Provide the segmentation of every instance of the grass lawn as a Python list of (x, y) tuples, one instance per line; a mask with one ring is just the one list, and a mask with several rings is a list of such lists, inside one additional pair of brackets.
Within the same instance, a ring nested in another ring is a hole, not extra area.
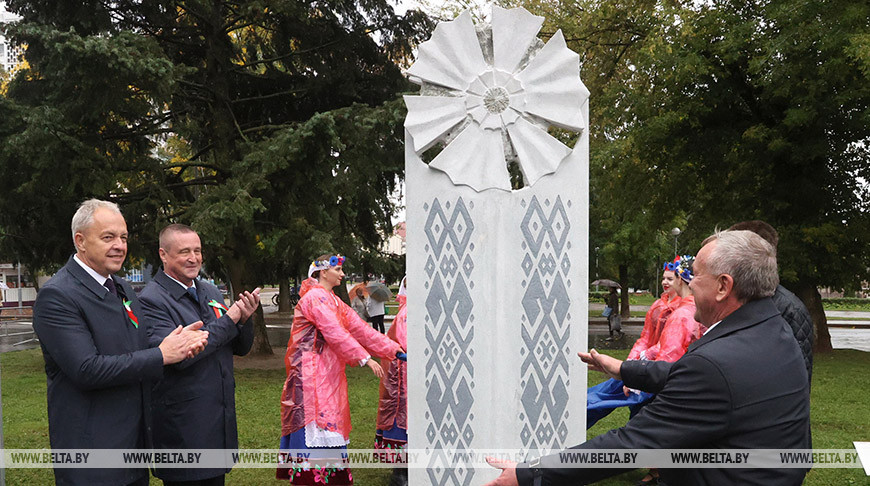
[[(870, 388), (870, 353), (847, 350), (838, 350), (831, 354), (816, 356), (811, 404), (814, 446), (819, 449), (851, 449), (853, 440), (870, 440), (870, 407), (866, 405), (865, 391)], [(46, 414), (45, 381), (41, 351), (33, 349), (1, 354), (3, 418), (5, 447), (11, 449), (45, 448), (49, 446)], [(241, 449), (277, 449), (280, 430), (279, 399), (284, 377), (284, 369), (236, 369), (237, 411)], [(349, 448), (371, 448), (374, 440), (374, 425), (377, 406), (377, 382), (369, 369), (351, 368), (348, 372), (353, 429)], [(860, 469), (814, 469), (804, 484), (814, 486), (868, 484), (868, 479)], [(226, 478), (229, 485), (256, 485), (287, 484), (273, 479), (274, 471), (270, 469), (237, 469)], [(35, 485), (52, 484), (53, 474), (49, 469), (7, 469), (6, 476), (7, 485)], [(352, 471), (359, 486), (378, 486), (387, 484), (390, 469), (371, 469), (357, 468)], [(613, 412), (587, 432), (592, 437), (625, 424), (628, 417), (627, 408)], [(634, 485), (643, 475), (643, 471), (633, 471), (597, 484), (610, 485)], [(609, 354), (621, 358), (627, 356), (627, 350), (610, 350)], [(603, 381), (600, 374), (590, 373), (590, 385)], [(162, 484), (153, 477), (152, 485)]]
[(857, 311), (870, 312), (870, 299), (866, 298), (862, 299), (854, 298), (832, 298), (830, 299), (823, 299), (823, 306), (825, 310), (848, 311)]

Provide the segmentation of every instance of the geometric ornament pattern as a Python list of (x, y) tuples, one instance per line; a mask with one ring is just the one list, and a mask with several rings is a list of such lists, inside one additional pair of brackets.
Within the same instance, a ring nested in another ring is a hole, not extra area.
[(522, 347), (520, 351), (522, 362), (520, 372), (522, 392), (521, 397), (522, 410), (519, 415), (521, 426), (520, 436), (523, 446), (527, 450), (563, 448), (567, 435), (569, 373), (570, 301), (568, 292), (571, 282), (568, 276), (571, 265), (567, 250), (572, 247), (568, 239), (570, 224), (565, 206), (559, 196), (553, 202), (548, 198), (541, 203), (534, 195), (530, 201), (521, 201), (525, 214), (520, 226), (523, 236), (521, 268), (524, 272), (521, 326)]
[(468, 449), (474, 436), (472, 407), (474, 382), (474, 368), (470, 359), (473, 355), (473, 303), (470, 292), (473, 288), (474, 244), (470, 242), (475, 227), (470, 213), (473, 203), (466, 205), (462, 198), (442, 204), (437, 197), (422, 207), (427, 215), (424, 230), (426, 236), (424, 273), (425, 305), (424, 326), (426, 345), (424, 353), (425, 364), (427, 448), (431, 458), (426, 470), (432, 485), (470, 485), (475, 470), (467, 465), (448, 462), (446, 455), (438, 451)]

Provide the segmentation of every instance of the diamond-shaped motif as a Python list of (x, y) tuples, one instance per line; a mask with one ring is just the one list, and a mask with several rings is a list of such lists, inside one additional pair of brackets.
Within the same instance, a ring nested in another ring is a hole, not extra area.
[(521, 263), (521, 267), (524, 271), (526, 275), (527, 277), (533, 266), (533, 262), (530, 256), (527, 253)]
[(566, 253), (563, 257), (561, 263), (561, 268), (564, 275), (567, 276), (570, 269), (571, 264), (570, 261), (568, 254)]
[(538, 268), (540, 272), (546, 275), (549, 275), (553, 273), (556, 267), (556, 262), (551, 254), (545, 254), (540, 260), (538, 264)]
[(525, 444), (527, 444), (531, 436), (531, 432), (529, 426), (525, 424), (520, 434), (521, 441)]
[(429, 278), (431, 278), (436, 269), (435, 261), (434, 260), (430, 254), (424, 267), (424, 268)]
[(542, 444), (548, 444), (552, 438), (554, 433), (554, 430), (551, 424), (545, 422), (542, 427), (539, 427), (536, 432), (536, 439)]
[(458, 267), (457, 262), (453, 255), (450, 255), (449, 258), (442, 259), (440, 267), (441, 272), (443, 276), (448, 277), (453, 277), (456, 272)]
[(474, 435), (472, 427), (468, 424), (467, 424), (463, 432), (463, 438), (466, 444), (470, 444), (474, 437)]
[(471, 255), (466, 255), (465, 259), (464, 259), (462, 267), (464, 272), (466, 276), (466, 278), (469, 278), (473, 269), (474, 269), (474, 265), (473, 261), (470, 256)]
[(458, 431), (454, 423), (451, 422), (446, 424), (442, 424), (441, 428), (440, 435), (443, 440), (448, 443), (454, 443), (458, 435)]
[(564, 443), (568, 435), (568, 431), (567, 427), (563, 421), (559, 427), (557, 431), (559, 442), (559, 444), (556, 444), (556, 448), (564, 447)]

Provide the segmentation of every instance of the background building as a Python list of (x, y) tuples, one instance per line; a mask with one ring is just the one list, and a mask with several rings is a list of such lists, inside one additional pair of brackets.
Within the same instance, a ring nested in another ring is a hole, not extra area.
[(404, 255), (406, 252), (406, 233), (405, 222), (401, 222), (394, 225), (394, 233), (387, 238), (383, 244), (382, 249), (384, 252), (396, 255)]
[[(2, 71), (9, 72), (13, 71), (16, 66), (21, 62), (23, 50), (20, 46), (16, 46), (10, 43), (0, 30), (0, 67)], [(18, 20), (18, 17), (8, 12), (5, 7), (5, 2), (0, 1), (0, 25)]]

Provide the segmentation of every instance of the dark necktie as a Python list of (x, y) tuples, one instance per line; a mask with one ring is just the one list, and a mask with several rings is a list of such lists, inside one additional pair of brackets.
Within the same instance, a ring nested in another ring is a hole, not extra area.
[(111, 277), (109, 277), (103, 284), (113, 295), (117, 297), (118, 293), (117, 288)]
[(187, 293), (192, 297), (194, 301), (198, 303), (198, 297), (195, 286), (192, 286), (187, 288)]

